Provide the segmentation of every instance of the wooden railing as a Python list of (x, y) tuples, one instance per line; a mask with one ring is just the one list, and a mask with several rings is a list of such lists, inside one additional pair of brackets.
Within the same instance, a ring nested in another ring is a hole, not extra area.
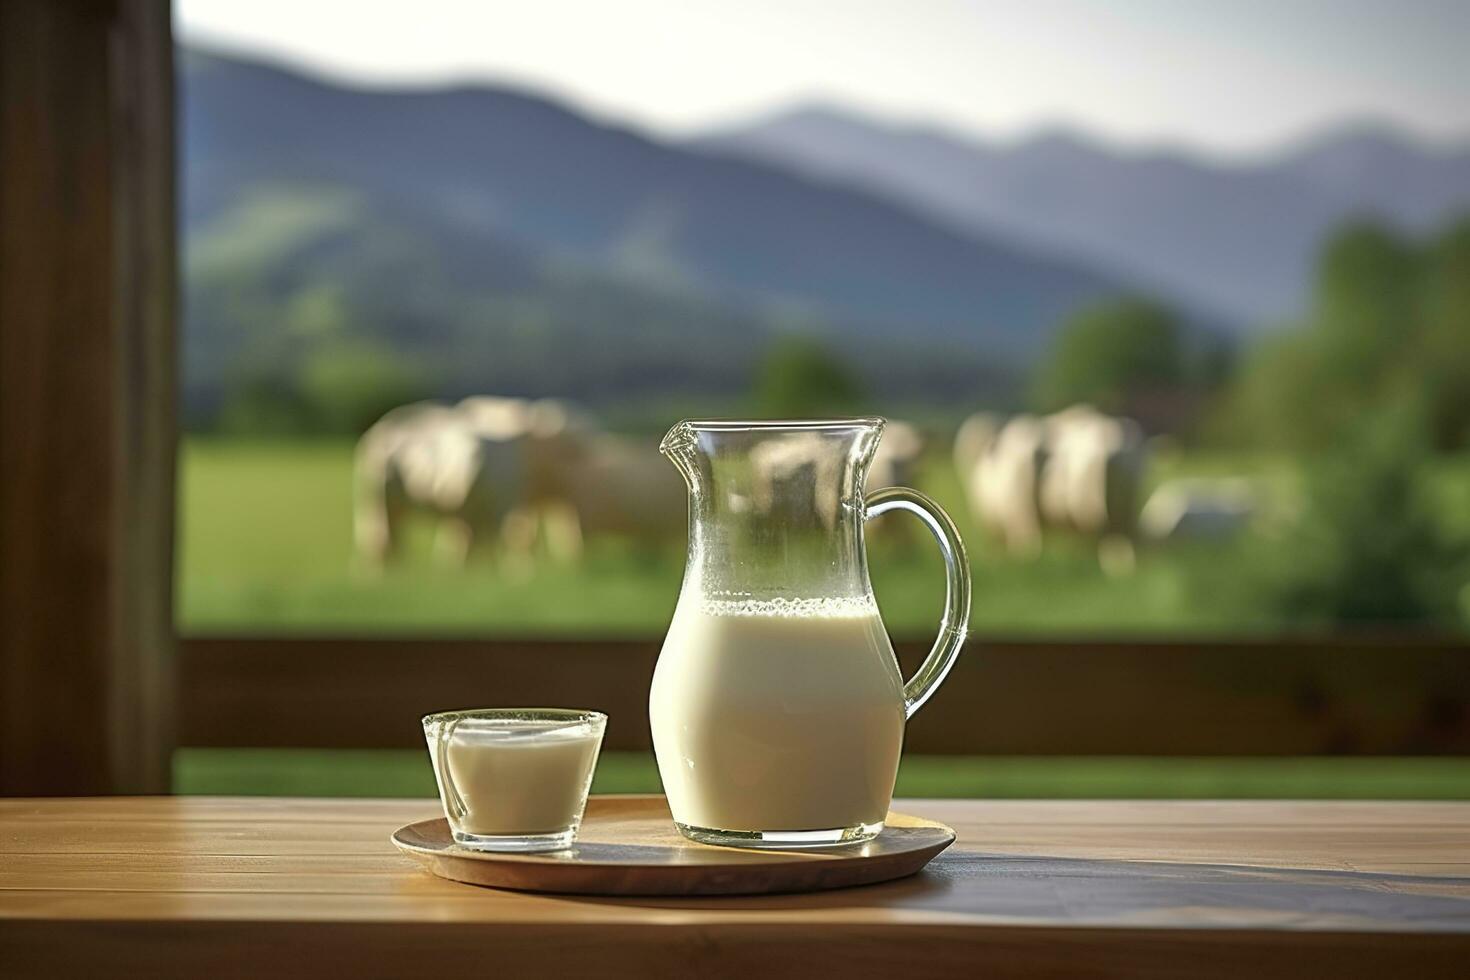
[[(1042, 642), (1000, 639), (972, 641), (942, 689), (908, 726), (908, 751), (947, 754), (1177, 755), (1470, 755), (1470, 645), (1462, 639), (1344, 639), (1309, 640)], [(415, 747), (422, 743), (417, 718), (432, 709), (536, 704), (593, 707), (609, 712), (608, 748), (641, 749), (650, 745), (645, 701), (659, 643), (655, 640), (323, 639), (193, 635), (181, 641), (180, 746)], [(900, 660), (910, 673), (924, 652), (921, 645), (900, 644)]]

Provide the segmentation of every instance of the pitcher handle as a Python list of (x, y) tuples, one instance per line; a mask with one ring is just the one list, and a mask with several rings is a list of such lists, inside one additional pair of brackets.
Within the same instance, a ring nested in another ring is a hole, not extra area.
[(952, 519), (934, 500), (919, 491), (905, 487), (889, 487), (870, 492), (864, 499), (864, 521), (894, 510), (908, 511), (918, 517), (932, 533), (944, 557), (946, 573), (946, 598), (938, 637), (921, 666), (904, 687), (906, 717), (912, 717), (932, 695), (953, 666), (966, 639), (971, 606), (971, 583), (970, 568), (964, 544)]

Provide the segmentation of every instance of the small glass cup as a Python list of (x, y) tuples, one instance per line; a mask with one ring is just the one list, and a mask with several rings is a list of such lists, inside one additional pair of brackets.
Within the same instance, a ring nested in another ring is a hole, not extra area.
[(442, 712), (425, 716), (423, 725), (444, 810), (455, 841), (463, 847), (487, 851), (520, 852), (559, 850), (572, 846), (581, 823), (608, 716), (598, 711), (542, 708), (503, 708)]

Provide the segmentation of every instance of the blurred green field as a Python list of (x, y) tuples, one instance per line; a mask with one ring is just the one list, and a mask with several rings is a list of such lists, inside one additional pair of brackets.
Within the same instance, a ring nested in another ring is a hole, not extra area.
[[(458, 572), (435, 563), (427, 529), (417, 529), (405, 566), (378, 579), (354, 574), (351, 557), (350, 442), (277, 443), (189, 440), (182, 446), (178, 556), (178, 620), (184, 631), (525, 634), (658, 636), (667, 625), (682, 573), (682, 542), (653, 555), (616, 543), (597, 543), (579, 567), (544, 562), (516, 573), (491, 565)], [(909, 796), (1015, 798), (1357, 798), (1470, 799), (1470, 759), (1319, 759), (910, 757), (904, 759), (897, 793)], [(957, 483), (945, 465), (935, 461), (917, 482), (954, 513), (969, 544), (976, 578), (975, 625), (996, 633), (1220, 635), (1269, 629), (1272, 625), (1211, 604), (1190, 581), (1199, 564), (1220, 565), (1228, 551), (1145, 553), (1135, 574), (1118, 580), (1103, 576), (1089, 550), (1062, 542), (1036, 562), (1016, 563), (990, 551), (964, 512)], [(433, 780), (420, 752), (184, 749), (175, 754), (175, 790), (184, 793), (344, 796), (429, 796)], [(886, 623), (898, 635), (927, 636), (939, 614), (943, 570), (932, 547), (916, 534), (911, 551), (874, 541), (871, 572)], [(1290, 468), (1268, 461), (1197, 455), (1160, 461), (1154, 476), (1254, 474), (1275, 487), (1290, 488)], [(657, 792), (658, 775), (647, 753), (606, 752), (594, 784), (597, 792)], [(1470, 464), (1455, 459), (1439, 467), (1433, 489), (1446, 516), (1470, 532)]]
[[(277, 443), (190, 439), (182, 445), (177, 584), (178, 623), (185, 631), (375, 631), (563, 635), (657, 635), (667, 626), (682, 573), (682, 543), (651, 554), (618, 542), (595, 542), (579, 566), (543, 561), (517, 571), (489, 565), (458, 571), (435, 562), (427, 527), (411, 536), (409, 561), (378, 579), (353, 571), (350, 502), (351, 444), (344, 441)], [(1035, 562), (1016, 562), (993, 552), (969, 520), (953, 471), (936, 457), (916, 482), (954, 514), (969, 545), (975, 577), (974, 628), (994, 633), (1209, 634), (1256, 631), (1271, 626), (1201, 601), (1189, 580), (1190, 567), (1218, 560), (1210, 550), (1154, 552), (1142, 555), (1136, 573), (1120, 579), (1102, 575), (1091, 549), (1078, 542), (1059, 542)], [(925, 637), (937, 621), (942, 597), (942, 568), (937, 553), (916, 525), (909, 549), (874, 542), (870, 571), (886, 623), (899, 636)], [(1157, 473), (1252, 473), (1279, 484), (1290, 480), (1284, 468), (1234, 458), (1199, 457), (1156, 466)], [(895, 514), (881, 520), (903, 522), (912, 518)]]
[[(1470, 799), (1470, 758), (1189, 758), (909, 756), (903, 759), (896, 788), (897, 796), (971, 798), (1109, 798)], [(430, 797), (436, 792), (426, 753), (409, 750), (232, 750), (184, 749), (174, 755), (174, 790), (186, 794), (315, 796)], [(602, 793), (661, 791), (656, 767), (649, 753), (605, 752), (599, 762), (592, 791)]]

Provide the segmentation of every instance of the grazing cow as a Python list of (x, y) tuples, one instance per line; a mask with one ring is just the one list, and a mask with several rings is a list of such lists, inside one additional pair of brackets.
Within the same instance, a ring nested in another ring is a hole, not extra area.
[(1142, 431), (1133, 421), (1073, 408), (1048, 418), (1048, 460), (1042, 476), (1042, 513), (1047, 525), (1096, 537), (1114, 534), (1133, 537), (1138, 511), (1138, 499), (1145, 455)]
[(1132, 420), (1108, 416), (1086, 407), (1075, 407), (1048, 418), (1048, 458), (1042, 474), (1041, 504), (1046, 525), (1072, 531), (1097, 541), (1100, 564), (1110, 575), (1131, 570), (1135, 561), (1134, 548), (1146, 450), (1141, 428)]
[(952, 453), (955, 470), (963, 483), (975, 470), (977, 464), (995, 442), (1003, 423), (1001, 417), (994, 413), (983, 412), (970, 415), (960, 425), (954, 438)]
[(455, 409), (471, 421), (477, 431), (488, 435), (515, 436), (522, 450), (524, 474), (519, 502), (503, 520), (502, 540), (510, 554), (528, 559), (542, 534), (553, 557), (570, 559), (580, 556), (583, 545), (574, 519), (569, 512), (574, 506), (570, 498), (590, 442), (601, 434), (594, 419), (564, 401), (553, 399), (528, 400), (475, 395), (461, 401)]
[(1143, 537), (1155, 541), (1201, 540), (1216, 541), (1231, 538), (1247, 529), (1257, 514), (1259, 503), (1258, 496), (1250, 481), (1240, 478), (1211, 479), (1183, 478), (1165, 482), (1156, 489), (1142, 509), (1139, 524)]
[(380, 567), (400, 555), (404, 520), (414, 511), (434, 517), (439, 521), (439, 546), (453, 562), (464, 563), (473, 552), (489, 549), (506, 517), (521, 503), (526, 477), (523, 433), (509, 427), (479, 429), (460, 412), (442, 405), (421, 403), (394, 409), (372, 426), (359, 441), (355, 461), (354, 531), (359, 555), (373, 567)]
[[(1043, 417), (1047, 454), (1043, 469), (1038, 478), (1038, 503), (1042, 523), (1047, 529), (1084, 531), (1084, 526), (1078, 523), (1074, 498), (1086, 486), (1079, 473), (1096, 449), (1097, 436), (1101, 421), (1109, 418), (1087, 405), (1077, 405)], [(1082, 518), (1085, 523), (1090, 523), (1089, 515)], [(1082, 510), (1088, 509), (1084, 502)]]
[(394, 555), (404, 516), (414, 511), (438, 518), (441, 545), (450, 557), (461, 562), (500, 540), (506, 558), (523, 565), (542, 540), (553, 559), (580, 559), (588, 536), (620, 535), (661, 542), (685, 526), (684, 485), (655, 450), (599, 431), (592, 419), (563, 401), (474, 396), (451, 408), (428, 404), (394, 410), (363, 437), (359, 449), (357, 526), (360, 552), (377, 565)]
[(1026, 415), (1010, 418), (988, 442), (983, 416), (970, 425), (963, 441), (957, 436), (955, 455), (959, 464), (976, 457), (960, 475), (977, 522), (998, 537), (1013, 556), (1032, 557), (1040, 553), (1043, 530), (1069, 531), (1097, 539), (1101, 564), (1112, 573), (1131, 568), (1141, 477), (1146, 455), (1141, 429), (1131, 420), (1110, 417), (1086, 406), (1076, 406), (1043, 418)]
[(579, 458), (590, 438), (600, 431), (592, 418), (569, 404), (556, 399), (528, 400), (485, 396), (474, 396), (463, 400), (455, 408), (478, 432), (492, 438), (523, 438), (527, 454), (527, 480), (525, 504), (536, 508), (563, 495), (566, 464)]
[(565, 506), (549, 515), (547, 524), (548, 544), (565, 557), (580, 557), (586, 537), (623, 536), (647, 545), (659, 545), (677, 536), (687, 525), (687, 505), (685, 483), (654, 447), (609, 434), (596, 434), (587, 439), (578, 456), (568, 458), (560, 500)]
[(1040, 474), (1047, 455), (1046, 426), (1042, 420), (1030, 415), (1018, 415), (1006, 421), (988, 447), (962, 476), (972, 511), (983, 528), (998, 539), (1010, 554), (1020, 557), (1034, 557), (1040, 553), (1042, 529), (1039, 502)]
[(453, 408), (453, 412), (475, 431), (483, 433), (491, 437), (506, 438), (525, 433), (530, 425), (531, 403), (524, 399), (492, 396), (472, 396), (462, 400)]

